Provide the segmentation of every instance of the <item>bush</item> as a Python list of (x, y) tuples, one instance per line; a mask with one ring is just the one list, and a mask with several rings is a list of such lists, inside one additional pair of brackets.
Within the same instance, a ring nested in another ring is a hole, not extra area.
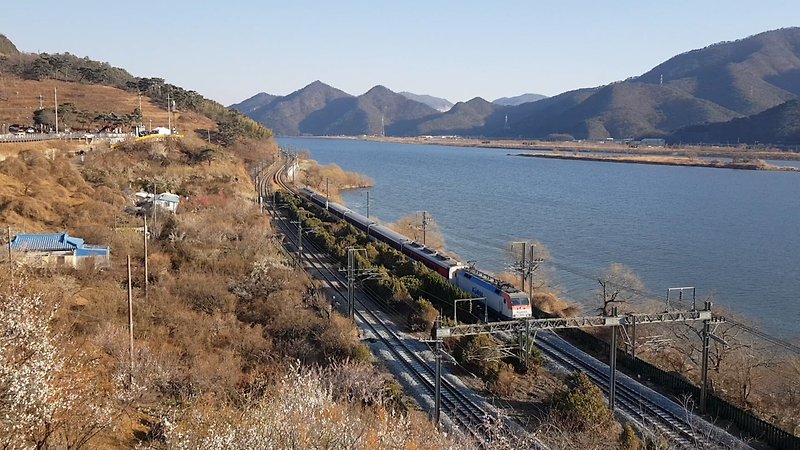
[(587, 375), (581, 372), (569, 376), (566, 381), (568, 391), (555, 394), (553, 405), (556, 412), (565, 422), (575, 429), (581, 431), (606, 428), (613, 419), (613, 414), (607, 405), (606, 401), (600, 388), (593, 384)]
[(620, 445), (623, 450), (639, 450), (640, 446), (640, 441), (633, 428), (630, 423), (626, 423), (621, 434), (619, 438)]

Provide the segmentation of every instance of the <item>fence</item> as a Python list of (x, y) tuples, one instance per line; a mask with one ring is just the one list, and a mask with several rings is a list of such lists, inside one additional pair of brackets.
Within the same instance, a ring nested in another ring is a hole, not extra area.
[[(731, 421), (739, 428), (751, 436), (762, 441), (779, 450), (800, 450), (800, 438), (773, 425), (713, 394), (708, 394), (707, 399), (706, 409), (709, 414), (718, 418)], [(687, 380), (657, 367), (638, 358), (633, 358), (628, 354), (618, 350), (617, 357), (618, 364), (660, 385), (691, 396), (698, 403), (701, 389)], [(564, 330), (565, 335), (569, 335), (586, 347), (603, 354), (608, 354), (611, 346), (606, 342), (590, 334), (580, 330)]]

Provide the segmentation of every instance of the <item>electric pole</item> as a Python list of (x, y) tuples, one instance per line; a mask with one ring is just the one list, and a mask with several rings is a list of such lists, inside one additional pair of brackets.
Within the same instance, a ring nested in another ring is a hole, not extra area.
[(326, 178), (326, 193), (325, 208), (327, 212), (329, 205), (329, 196), (330, 198), (329, 191), (329, 178)]
[[(609, 407), (611, 411), (615, 411), (616, 381), (617, 349), (617, 326), (611, 326), (611, 334), (609, 366), (610, 371), (609, 382)], [(617, 317), (617, 307), (612, 307), (612, 316)]]
[(369, 218), (370, 216), (370, 192), (368, 189), (366, 192), (366, 217)]
[(132, 309), (133, 305), (132, 301), (133, 297), (132, 292), (131, 267), (131, 259), (130, 255), (127, 255), (127, 275), (128, 287), (127, 285), (128, 293), (128, 315), (129, 337), (129, 359), (128, 384), (128, 388), (132, 389), (132, 379), (134, 352), (133, 349), (133, 314)]
[(57, 135), (59, 133), (58, 114), (58, 105), (57, 92), (57, 88), (54, 87), (54, 95), (55, 115), (55, 131)]
[(351, 247), (352, 248), (348, 248), (348, 266), (347, 270), (348, 292), (348, 317), (352, 320), (354, 320), (354, 292), (355, 270), (354, 266), (355, 264), (355, 249)]
[(148, 301), (149, 281), (148, 253), (148, 234), (147, 217), (148, 216), (144, 215), (144, 228), (143, 233), (144, 237), (143, 241), (144, 247), (144, 291), (145, 301)]

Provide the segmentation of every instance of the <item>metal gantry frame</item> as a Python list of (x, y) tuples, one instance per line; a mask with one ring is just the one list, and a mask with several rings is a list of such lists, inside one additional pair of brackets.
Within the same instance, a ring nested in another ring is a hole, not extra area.
[(714, 338), (709, 327), (713, 324), (724, 322), (724, 319), (712, 316), (712, 303), (707, 301), (702, 310), (668, 311), (658, 313), (628, 314), (618, 315), (615, 308), (612, 316), (590, 316), (559, 318), (530, 318), (480, 324), (456, 325), (442, 328), (441, 322), (437, 320), (433, 335), (436, 346), (436, 359), (437, 386), (435, 411), (438, 424), (439, 398), (439, 378), (441, 371), (441, 343), (444, 338), (499, 333), (518, 334), (524, 336), (526, 342), (531, 333), (540, 330), (572, 329), (603, 327), (611, 327), (612, 335), (610, 355), (609, 406), (613, 411), (615, 407), (616, 369), (616, 336), (618, 327), (636, 324), (640, 325), (660, 323), (664, 324), (703, 321), (701, 336), (703, 343), (703, 355), (700, 406), (701, 412), (705, 410), (705, 403), (707, 395), (709, 339)]

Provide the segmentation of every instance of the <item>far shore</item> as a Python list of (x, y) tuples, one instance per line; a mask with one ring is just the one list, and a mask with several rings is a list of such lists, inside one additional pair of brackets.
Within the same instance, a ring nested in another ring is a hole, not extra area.
[(671, 156), (639, 155), (627, 155), (623, 156), (613, 155), (583, 154), (556, 152), (535, 152), (533, 153), (522, 153), (514, 155), (515, 156), (569, 160), (577, 160), (635, 164), (666, 165), (675, 166), (716, 168), (746, 170), (785, 171), (800, 172), (800, 167), (784, 166), (769, 164), (759, 159), (751, 159), (735, 158), (730, 161), (713, 160)]
[(585, 153), (601, 152), (610, 154), (667, 156), (693, 158), (699, 157), (722, 158), (736, 158), (768, 160), (800, 161), (800, 152), (793, 152), (763, 145), (755, 146), (740, 145), (736, 146), (710, 145), (650, 146), (642, 145), (635, 147), (619, 142), (603, 141), (574, 141), (564, 142), (536, 140), (475, 139), (467, 138), (430, 136), (420, 137), (343, 136), (330, 138), (414, 144), (490, 148), (510, 150), (540, 150)]

